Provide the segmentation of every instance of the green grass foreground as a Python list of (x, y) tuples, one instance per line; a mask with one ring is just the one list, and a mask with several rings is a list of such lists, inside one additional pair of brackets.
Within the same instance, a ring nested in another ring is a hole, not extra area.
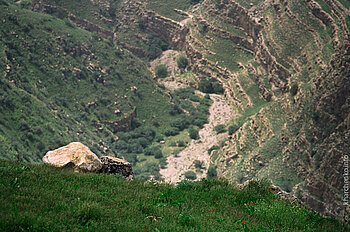
[(312, 211), (292, 203), (277, 199), (274, 195), (267, 190), (267, 185), (261, 182), (260, 187), (256, 185), (251, 185), (241, 190), (225, 181), (212, 179), (193, 183), (183, 183), (175, 187), (167, 184), (143, 183), (136, 181), (128, 182), (121, 178), (111, 175), (87, 174), (80, 174), (43, 165), (30, 165), (0, 161), (0, 231), (147, 231), (295, 231), (349, 231), (349, 228), (334, 219), (327, 219)]

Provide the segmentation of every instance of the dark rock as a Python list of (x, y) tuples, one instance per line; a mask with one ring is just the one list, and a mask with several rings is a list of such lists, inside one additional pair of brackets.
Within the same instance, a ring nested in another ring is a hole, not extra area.
[(102, 163), (102, 167), (100, 171), (101, 173), (114, 174), (119, 174), (123, 176), (128, 180), (133, 180), (134, 178), (131, 164), (128, 162), (126, 160), (110, 156), (101, 156), (100, 159)]

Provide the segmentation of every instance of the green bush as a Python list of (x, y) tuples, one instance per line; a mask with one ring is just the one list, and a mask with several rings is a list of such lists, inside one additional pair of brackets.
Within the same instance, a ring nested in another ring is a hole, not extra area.
[(185, 147), (186, 145), (184, 141), (183, 140), (179, 140), (177, 143), (178, 147)]
[(170, 115), (174, 115), (181, 114), (183, 111), (178, 105), (174, 104), (173, 103), (170, 107), (170, 112), (169, 110)]
[(158, 158), (162, 158), (163, 156), (161, 149), (157, 146), (153, 147), (149, 147), (144, 150), (144, 154), (147, 156), (153, 156), (158, 159)]
[(221, 83), (218, 81), (214, 79), (208, 80), (210, 79), (202, 78), (198, 84), (199, 90), (205, 93), (209, 93), (207, 94), (214, 93), (220, 94), (224, 93), (224, 90)]
[(165, 166), (169, 163), (167, 163), (167, 159), (164, 157), (163, 157), (159, 159), (159, 164), (161, 169), (162, 168), (163, 169), (167, 167)]
[(207, 79), (201, 79), (198, 85), (199, 85), (199, 90), (205, 93), (213, 93), (213, 88), (211, 82)]
[(164, 140), (164, 136), (161, 135), (157, 135), (155, 138), (156, 143), (157, 142), (161, 142), (160, 141)]
[[(163, 51), (167, 50), (169, 48), (168, 44), (158, 37), (154, 35), (150, 35), (146, 44), (146, 48), (148, 52), (148, 58), (152, 60), (160, 56), (162, 52)], [(141, 26), (141, 30), (143, 27), (142, 23), (141, 25), (139, 23), (139, 27)]]
[(293, 97), (294, 96), (297, 94), (298, 90), (298, 85), (299, 84), (296, 83), (292, 84), (292, 85), (290, 89), (290, 93)]
[(237, 125), (233, 125), (229, 126), (228, 130), (228, 134), (231, 135), (237, 131), (240, 127)]
[(171, 122), (171, 126), (176, 128), (180, 131), (181, 131), (187, 128), (189, 125), (190, 124), (188, 119), (187, 116), (183, 116), (183, 117), (176, 119), (175, 120)]
[(192, 171), (188, 171), (185, 173), (185, 177), (188, 179), (193, 180), (197, 179), (197, 176), (195, 172)]
[(204, 0), (191, 0), (191, 4), (197, 4), (203, 1)]
[(137, 161), (138, 161), (137, 156), (136, 154), (132, 153), (124, 153), (123, 155), (124, 159), (131, 163), (133, 166), (136, 165)]
[(176, 146), (176, 142), (175, 141), (171, 141), (169, 144), (169, 146), (174, 147)]
[(154, 155), (154, 156), (156, 159), (160, 159), (163, 158), (163, 155), (161, 150), (157, 150), (157, 151)]
[(199, 137), (199, 135), (198, 130), (194, 129), (195, 128), (190, 128), (189, 131), (189, 135), (191, 139), (193, 139), (197, 140)]
[(220, 124), (216, 126), (215, 125), (214, 130), (215, 130), (217, 134), (223, 133), (227, 130), (226, 129), (224, 124)]
[(143, 148), (136, 139), (132, 139), (134, 140), (129, 140), (129, 142), (127, 146), (127, 152), (130, 153), (141, 153), (143, 152)]
[(25, 9), (29, 9), (30, 8), (32, 4), (32, 0), (23, 0), (20, 2), (20, 6)]
[(207, 172), (207, 177), (210, 178), (216, 178), (217, 176), (217, 171), (215, 166), (214, 165), (210, 165)]
[(168, 76), (168, 70), (166, 66), (167, 65), (161, 64), (157, 66), (156, 65), (155, 70), (156, 76), (159, 78), (164, 78)]
[(203, 162), (199, 160), (195, 160), (193, 163), (195, 167), (195, 168), (202, 169), (203, 167)]
[(163, 133), (167, 136), (174, 136), (178, 134), (179, 134), (179, 132), (178, 128), (177, 128), (172, 127), (168, 129)]
[(208, 149), (208, 154), (210, 155), (213, 150), (217, 150), (221, 148), (220, 147), (216, 145), (214, 145)]
[(224, 93), (224, 89), (221, 83), (220, 83), (216, 81), (217, 82), (212, 83), (213, 92), (216, 93), (220, 94)]
[(177, 61), (178, 68), (183, 70), (184, 69), (188, 66), (188, 61), (186, 57), (184, 55), (180, 54), (177, 58), (176, 63)]

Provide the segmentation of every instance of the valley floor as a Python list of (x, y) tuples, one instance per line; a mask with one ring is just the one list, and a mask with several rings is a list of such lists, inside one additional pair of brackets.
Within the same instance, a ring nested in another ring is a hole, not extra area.
[[(210, 156), (207, 150), (214, 145), (217, 145), (220, 140), (222, 140), (226, 133), (217, 135), (215, 131), (214, 132), (214, 127), (220, 124), (226, 124), (231, 120), (237, 115), (232, 108), (223, 95), (214, 94), (210, 94), (210, 98), (213, 100), (213, 104), (211, 106), (209, 110), (209, 123), (204, 125), (204, 126), (199, 132), (199, 140), (192, 140), (190, 144), (182, 151), (178, 155), (174, 156), (170, 156), (167, 160), (168, 164), (166, 168), (160, 170), (160, 174), (162, 175), (166, 182), (176, 183), (184, 179), (184, 173), (187, 171), (196, 169), (195, 168), (193, 163), (196, 159), (203, 162), (203, 167), (208, 168), (210, 163)], [(197, 179), (201, 179), (206, 177), (206, 172), (201, 173), (197, 173)]]

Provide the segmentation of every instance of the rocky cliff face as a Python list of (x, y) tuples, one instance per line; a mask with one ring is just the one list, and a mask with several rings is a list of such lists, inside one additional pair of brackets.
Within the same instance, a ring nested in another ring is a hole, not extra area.
[[(225, 139), (216, 153), (212, 155), (212, 161), (217, 167), (219, 175), (241, 182), (254, 178), (268, 178), (312, 207), (322, 213), (335, 215), (344, 218), (349, 212), (342, 204), (343, 184), (343, 156), (350, 150), (348, 145), (350, 120), (349, 72), (349, 10), (338, 0), (301, 0), (297, 1), (277, 0), (255, 1), (251, 5), (242, 0), (206, 0), (187, 11), (173, 10), (188, 18), (180, 22), (172, 20), (147, 6), (148, 1), (142, 2), (134, 0), (123, 2), (118, 15), (118, 31), (113, 34), (114, 42), (119, 43), (139, 57), (144, 57), (147, 53), (144, 49), (122, 40), (123, 34), (132, 31), (132, 24), (142, 25), (142, 32), (135, 32), (135, 37), (141, 44), (147, 41), (145, 33), (155, 34), (174, 48), (185, 53), (189, 59), (192, 70), (198, 79), (205, 77), (215, 78), (223, 84), (226, 98), (236, 109), (240, 116), (231, 120), (237, 129), (233, 134)], [(46, 8), (42, 2), (36, 2), (36, 9)], [(90, 26), (90, 30), (105, 34), (102, 30), (94, 30)]]
[[(305, 152), (303, 155), (308, 157), (308, 161), (305, 166), (309, 168), (304, 175), (305, 184), (299, 187), (301, 194), (301, 199), (319, 211), (334, 214), (348, 220), (350, 210), (346, 203), (344, 186), (345, 160), (344, 156), (348, 155), (350, 149), (348, 141), (350, 129), (349, 124), (350, 111), (349, 107), (350, 97), (350, 87), (349, 82), (350, 72), (349, 61), (350, 63), (349, 43), (345, 42), (343, 46), (339, 48), (340, 52), (334, 56), (330, 63), (329, 68), (325, 70), (324, 74), (315, 80), (317, 87), (313, 101), (315, 113), (312, 122), (303, 125), (310, 130), (306, 143), (310, 144), (308, 148), (309, 153)], [(303, 143), (303, 134), (306, 138), (305, 132), (295, 140), (299, 143)], [(305, 145), (299, 147), (305, 147)]]

